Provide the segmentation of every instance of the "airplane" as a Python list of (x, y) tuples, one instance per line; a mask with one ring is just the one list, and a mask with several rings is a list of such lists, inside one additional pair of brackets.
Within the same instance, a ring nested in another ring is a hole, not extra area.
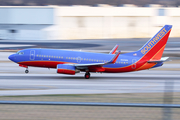
[(19, 64), (20, 67), (22, 67), (26, 68), (25, 73), (29, 73), (28, 68), (29, 66), (49, 68), (53, 68), (57, 69), (57, 73), (63, 74), (74, 75), (77, 73), (81, 72), (85, 72), (85, 78), (88, 79), (90, 78), (90, 72), (109, 73), (117, 73), (130, 72), (149, 69), (162, 66), (164, 62), (168, 60), (169, 57), (162, 57), (163, 52), (165, 48), (172, 26), (173, 25), (166, 25), (158, 32), (142, 47), (138, 50), (137, 51), (123, 54), (120, 55), (120, 51), (116, 52), (118, 48), (119, 45), (117, 45), (108, 53), (110, 54), (100, 53), (96, 53), (77, 51), (63, 50), (53, 49), (49, 49), (33, 48), (21, 50), (19, 51), (15, 54), (10, 55), (8, 58), (12, 61)]

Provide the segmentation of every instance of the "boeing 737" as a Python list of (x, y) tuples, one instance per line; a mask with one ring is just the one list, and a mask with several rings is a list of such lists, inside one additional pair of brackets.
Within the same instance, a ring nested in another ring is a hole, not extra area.
[(116, 49), (117, 51), (119, 45), (117, 45), (111, 50), (109, 54), (100, 53), (96, 53), (77, 51), (64, 50), (52, 49), (48, 49), (34, 48), (21, 50), (16, 53), (9, 56), (9, 59), (14, 62), (19, 64), (19, 66), (24, 67), (26, 68), (25, 73), (29, 73), (28, 68), (29, 66), (49, 68), (53, 68), (57, 69), (57, 73), (64, 74), (74, 75), (77, 73), (81, 72), (85, 72), (85, 78), (88, 79), (90, 78), (90, 72), (111, 73), (116, 73), (129, 72), (149, 69), (152, 68), (159, 67), (163, 65), (163, 62), (167, 61), (168, 57), (162, 57), (163, 52), (165, 48), (172, 26), (173, 25), (166, 25), (141, 48), (137, 51), (124, 54), (120, 55), (120, 51), (116, 52)]

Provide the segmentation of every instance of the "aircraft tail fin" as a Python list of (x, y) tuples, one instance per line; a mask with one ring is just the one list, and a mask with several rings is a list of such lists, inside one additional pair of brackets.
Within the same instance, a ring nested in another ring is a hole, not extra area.
[(169, 37), (170, 32), (172, 27), (172, 25), (165, 25), (159, 32), (158, 31), (156, 35), (155, 33), (155, 36), (150, 39), (142, 48), (137, 51), (137, 55), (140, 57), (142, 58), (140, 59), (144, 58), (149, 61), (150, 60), (161, 60), (162, 55), (168, 39)]

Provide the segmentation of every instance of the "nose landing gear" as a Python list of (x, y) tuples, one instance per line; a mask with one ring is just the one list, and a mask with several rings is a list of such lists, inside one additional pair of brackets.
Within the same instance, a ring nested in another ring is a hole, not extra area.
[(26, 74), (29, 73), (28, 66), (19, 64), (20, 67), (22, 67), (26, 68), (25, 72)]

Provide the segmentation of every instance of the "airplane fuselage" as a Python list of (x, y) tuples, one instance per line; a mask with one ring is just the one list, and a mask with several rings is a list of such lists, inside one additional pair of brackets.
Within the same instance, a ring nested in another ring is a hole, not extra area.
[[(78, 51), (61, 50), (51, 49), (46, 49), (35, 48), (31, 49), (26, 49), (18, 52), (19, 55), (10, 56), (13, 57), (17, 57), (12, 59), (14, 59), (16, 63), (27, 66), (41, 67), (50, 68), (57, 68), (57, 65), (60, 64), (83, 64), (90, 63), (88, 64), (95, 63), (104, 63), (110, 61), (111, 59), (114, 55), (112, 54), (95, 53)], [(138, 68), (147, 62), (147, 60), (142, 61), (139, 57), (136, 56), (136, 53), (128, 53), (126, 54), (120, 54), (117, 60), (114, 64), (104, 65), (100, 70), (96, 70), (96, 67), (90, 67), (90, 72), (111, 72), (115, 73), (122, 72), (128, 72), (132, 71), (143, 70)], [(147, 69), (151, 68), (157, 64), (154, 63), (149, 63), (147, 67), (145, 68)]]

